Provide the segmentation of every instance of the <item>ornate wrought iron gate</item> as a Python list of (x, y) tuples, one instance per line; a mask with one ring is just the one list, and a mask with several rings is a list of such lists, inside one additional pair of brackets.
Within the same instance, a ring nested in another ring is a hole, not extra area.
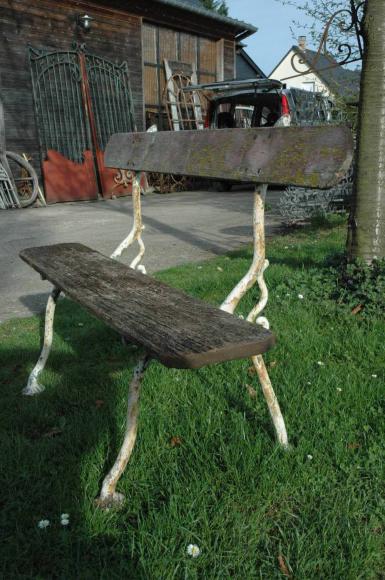
[(35, 106), (42, 160), (42, 165), (47, 201), (68, 201), (84, 199), (95, 199), (99, 193), (107, 197), (131, 192), (131, 183), (120, 179), (115, 170), (105, 169), (103, 152), (109, 138), (114, 132), (132, 132), (135, 127), (127, 64), (124, 62), (118, 65), (106, 59), (89, 53), (81, 46), (69, 51), (54, 51), (30, 49), (30, 62)]

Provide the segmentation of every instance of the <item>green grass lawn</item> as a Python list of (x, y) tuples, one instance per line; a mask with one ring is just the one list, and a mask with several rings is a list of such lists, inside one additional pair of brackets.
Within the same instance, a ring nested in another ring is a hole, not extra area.
[[(291, 577), (298, 579), (366, 579), (385, 578), (384, 424), (385, 330), (384, 320), (354, 314), (331, 301), (312, 298), (312, 281), (331, 255), (343, 249), (345, 226), (315, 229), (276, 238), (267, 245), (271, 265), (266, 274), (271, 296), (266, 313), (277, 336), (277, 345), (267, 356), (269, 371), (285, 417), (292, 449), (287, 453), (277, 447), (266, 405), (248, 360), (232, 362), (194, 371), (168, 370), (153, 362), (144, 380), (137, 446), (118, 488), (128, 499), (122, 511), (105, 513), (93, 507), (101, 481), (115, 459), (124, 431), (127, 388), (138, 352), (133, 348), (124, 348), (118, 336), (69, 301), (61, 300), (57, 310), (53, 351), (42, 378), (47, 390), (38, 397), (28, 398), (20, 394), (37, 359), (42, 332), (42, 317), (10, 321), (0, 326), (0, 363), (1, 413), (0, 578), (73, 579), (269, 579)], [(250, 266), (250, 248), (215, 260), (162, 272), (159, 278), (217, 305)], [(246, 314), (259, 295), (256, 288), (241, 305), (239, 313)], [(193, 560), (185, 551), (190, 543), (199, 545), (202, 554)], [(70, 526), (64, 527), (59, 523), (62, 512), (70, 514)], [(37, 525), (43, 518), (51, 521), (49, 527), (40, 530)]]

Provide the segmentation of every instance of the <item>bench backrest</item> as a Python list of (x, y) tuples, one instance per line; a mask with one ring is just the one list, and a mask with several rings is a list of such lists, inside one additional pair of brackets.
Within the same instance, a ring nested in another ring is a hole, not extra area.
[(231, 129), (194, 131), (139, 133), (120, 133), (112, 136), (106, 148), (105, 157), (105, 166), (136, 171), (143, 171), (175, 174), (216, 179), (227, 179), (236, 181), (321, 188), (331, 187), (343, 178), (351, 163), (353, 152), (353, 141), (351, 132), (347, 127), (321, 126), (313, 127)]

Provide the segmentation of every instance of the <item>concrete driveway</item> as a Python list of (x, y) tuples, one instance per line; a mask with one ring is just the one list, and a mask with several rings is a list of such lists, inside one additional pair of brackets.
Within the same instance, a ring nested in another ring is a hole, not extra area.
[[(22, 317), (41, 312), (44, 307), (50, 287), (49, 282), (43, 282), (37, 274), (17, 256), (22, 248), (65, 242), (81, 242), (105, 254), (109, 255), (127, 234), (132, 224), (131, 197), (122, 199), (85, 203), (59, 204), (43, 208), (0, 211), (0, 321), (15, 317)], [(239, 247), (251, 241), (252, 191), (239, 190), (227, 193), (207, 192), (201, 191), (162, 195), (154, 194), (142, 198), (143, 217), (145, 226), (144, 239), (146, 250), (143, 262), (146, 266), (148, 273), (185, 263), (203, 260)], [(280, 220), (275, 210), (281, 192), (274, 191), (268, 194), (268, 201), (272, 208), (267, 217), (267, 234), (271, 234), (280, 226)], [(128, 263), (136, 253), (137, 246), (121, 256), (121, 261)]]

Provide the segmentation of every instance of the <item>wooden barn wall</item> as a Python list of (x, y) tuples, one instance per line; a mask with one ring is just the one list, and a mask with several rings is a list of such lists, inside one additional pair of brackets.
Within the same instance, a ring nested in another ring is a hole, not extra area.
[[(136, 121), (139, 130), (143, 130), (144, 116), (142, 77), (141, 20), (139, 16), (117, 14), (94, 6), (85, 10), (84, 3), (71, 1), (27, 0), (0, 0), (0, 32), (1, 40), (0, 63), (0, 88), (5, 110), (5, 124), (7, 149), (30, 155), (34, 166), (40, 174), (40, 156), (34, 109), (28, 54), (28, 45), (38, 48), (50, 48), (54, 50), (69, 50), (74, 42), (85, 43), (88, 51), (116, 62), (127, 61), (130, 74)], [(87, 33), (83, 32), (76, 23), (76, 16), (86, 12), (94, 18), (91, 31)]]
[(235, 72), (235, 42), (230, 40), (224, 39), (224, 79), (234, 79), (236, 75)]
[[(160, 114), (164, 113), (164, 102), (166, 83), (164, 64), (164, 59), (175, 62), (187, 63), (197, 71), (197, 82), (202, 83), (216, 82), (217, 78), (218, 41), (200, 36), (158, 26), (155, 24), (144, 22), (143, 27), (144, 82), (144, 88), (146, 112)], [(163, 126), (162, 120), (157, 120), (158, 128)]]

